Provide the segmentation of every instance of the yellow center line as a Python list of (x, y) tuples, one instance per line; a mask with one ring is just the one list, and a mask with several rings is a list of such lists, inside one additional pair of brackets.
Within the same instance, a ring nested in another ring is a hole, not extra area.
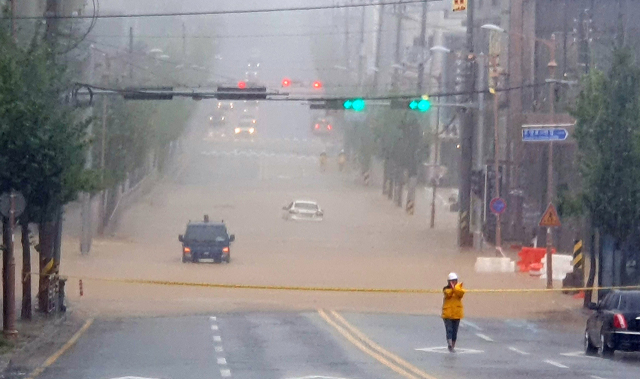
[(334, 311), (330, 311), (331, 315), (338, 321), (334, 321), (324, 310), (318, 310), (318, 312), (323, 319), (358, 348), (395, 372), (406, 378), (423, 379), (436, 379), (436, 378), (422, 371), (401, 358), (391, 353), (372, 341), (356, 328), (350, 324), (340, 315)]
[(390, 352), (374, 342), (358, 329), (347, 321), (345, 318), (335, 311), (331, 311), (331, 314), (342, 323), (342, 325), (350, 331), (361, 340), (383, 355), (417, 375), (425, 379), (436, 379), (436, 378), (428, 374), (396, 355)]
[(402, 368), (391, 362), (364, 345), (350, 334), (343, 328), (334, 321), (322, 310), (318, 310), (319, 315), (330, 325), (333, 327), (350, 342), (357, 347), (362, 351), (375, 359), (393, 371), (407, 379), (420, 379), (406, 371), (402, 369)]
[(42, 365), (34, 370), (26, 379), (33, 379), (40, 375), (47, 368), (57, 361), (65, 352), (69, 350), (88, 329), (92, 324), (94, 320), (92, 318), (87, 320), (84, 324), (63, 346), (46, 360)]

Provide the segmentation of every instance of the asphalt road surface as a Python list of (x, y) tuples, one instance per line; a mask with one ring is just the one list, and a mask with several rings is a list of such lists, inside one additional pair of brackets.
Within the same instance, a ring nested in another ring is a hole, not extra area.
[(341, 314), (329, 311), (302, 313), (232, 313), (172, 318), (140, 318), (97, 321), (70, 352), (55, 363), (42, 374), (41, 379), (100, 379), (128, 377), (175, 379), (234, 378), (251, 379), (336, 378), (370, 379), (377, 378), (439, 379), (446, 378), (590, 378), (637, 378), (640, 367), (636, 354), (619, 354), (612, 360), (582, 356), (579, 338), (575, 334), (547, 331), (535, 323), (516, 320), (476, 320), (462, 324), (457, 353), (448, 353), (443, 342), (443, 323), (438, 317), (359, 314)]

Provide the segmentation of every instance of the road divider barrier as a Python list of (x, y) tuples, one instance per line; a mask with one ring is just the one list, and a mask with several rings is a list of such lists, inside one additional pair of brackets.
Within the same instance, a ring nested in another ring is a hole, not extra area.
[(510, 259), (506, 257), (477, 257), (474, 268), (475, 272), (482, 273), (511, 273), (515, 272), (515, 263)]
[[(394, 294), (442, 294), (442, 289), (422, 289), (400, 288), (374, 288), (340, 287), (302, 286), (269, 285), (239, 284), (176, 281), (166, 280), (122, 278), (108, 278), (68, 275), (61, 275), (60, 277), (65, 279), (83, 280), (83, 286), (89, 281), (128, 284), (170, 286), (193, 287), (225, 289), (263, 290), (276, 291), (297, 291), (320, 292), (340, 292), (363, 293)], [(560, 292), (565, 289), (559, 288), (550, 289), (542, 288), (518, 288), (506, 289), (466, 289), (467, 293), (489, 294), (494, 293), (533, 293)], [(613, 290), (616, 289), (635, 289), (640, 290), (640, 285), (635, 286), (584, 287), (572, 289), (576, 291)], [(38, 272), (31, 275), (39, 276)]]
[[(536, 264), (541, 262), (542, 258), (546, 255), (546, 248), (540, 248), (524, 247), (517, 253), (520, 259), (517, 263), (518, 268), (520, 272), (529, 272), (532, 264)], [(552, 249), (552, 254), (556, 253), (556, 249)]]

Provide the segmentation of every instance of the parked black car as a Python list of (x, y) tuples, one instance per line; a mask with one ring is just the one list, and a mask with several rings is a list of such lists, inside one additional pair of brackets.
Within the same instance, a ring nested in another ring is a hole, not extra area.
[(598, 304), (590, 303), (589, 308), (596, 311), (589, 317), (587, 322), (584, 341), (586, 355), (593, 355), (597, 353), (603, 357), (611, 357), (615, 350), (626, 351), (640, 351), (640, 291), (622, 291), (616, 290), (608, 293)]
[(209, 222), (208, 216), (205, 216), (203, 222), (188, 222), (184, 236), (179, 234), (179, 241), (182, 242), (182, 262), (212, 262), (219, 263), (223, 261), (229, 263), (231, 253), (229, 244), (235, 240), (235, 235), (228, 233), (226, 226), (224, 222), (217, 223), (213, 222)]

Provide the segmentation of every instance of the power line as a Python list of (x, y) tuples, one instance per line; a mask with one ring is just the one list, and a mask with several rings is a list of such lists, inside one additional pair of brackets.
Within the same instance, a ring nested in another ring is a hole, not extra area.
[[(105, 19), (132, 18), (167, 17), (200, 16), (242, 14), (259, 14), (285, 12), (308, 11), (334, 9), (372, 7), (384, 5), (402, 5), (421, 3), (425, 0), (396, 0), (397, 1), (377, 2), (354, 4), (342, 4), (317, 6), (297, 7), (250, 9), (241, 10), (213, 11), (172, 12), (159, 13), (122, 14), (100, 15), (96, 18)], [(38, 20), (47, 18), (50, 19), (81, 19), (85, 18), (90, 19), (94, 17), (90, 16), (81, 15), (75, 16), (61, 16), (60, 15), (47, 17), (43, 16), (26, 16), (16, 17), (17, 20)], [(426, 0), (428, 2), (434, 2), (440, 0)], [(8, 19), (6, 16), (0, 19)]]
[[(337, 32), (315, 33), (311, 32), (305, 33), (282, 33), (260, 34), (228, 35), (198, 35), (186, 36), (186, 38), (193, 39), (228, 39), (251, 38), (289, 37), (307, 37), (324, 36), (337, 35), (341, 36), (348, 35), (358, 35), (362, 33), (358, 31), (353, 31), (351, 32)], [(172, 35), (138, 35), (137, 38), (158, 39), (182, 39), (184, 36)], [(125, 38), (128, 36), (122, 35), (98, 35), (94, 34), (93, 37), (106, 38)], [(377, 30), (366, 30), (364, 34), (372, 34), (377, 32)], [(417, 28), (406, 28), (405, 31), (420, 30)], [(390, 32), (394, 30), (389, 29), (387, 30), (383, 30), (383, 32)]]

